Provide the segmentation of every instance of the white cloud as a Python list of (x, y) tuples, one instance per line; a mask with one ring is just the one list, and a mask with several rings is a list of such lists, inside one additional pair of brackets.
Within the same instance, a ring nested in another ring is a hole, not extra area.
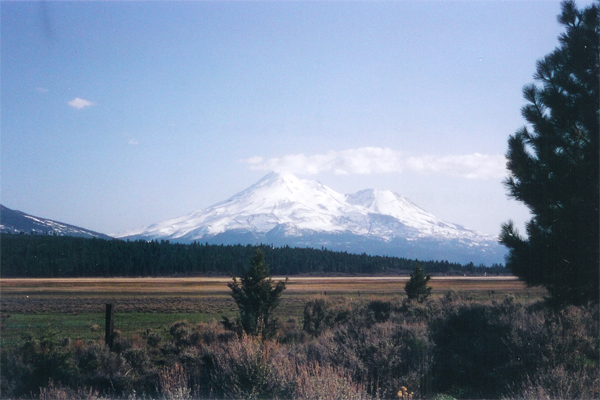
[(507, 176), (506, 161), (504, 155), (484, 155), (477, 153), (465, 155), (429, 156), (409, 157), (406, 161), (407, 168), (415, 171), (427, 173), (438, 173), (446, 175), (463, 177), (470, 179), (478, 179), (501, 178)]
[(77, 109), (81, 109), (95, 105), (95, 103), (89, 101), (78, 97), (68, 102), (68, 104), (72, 107)]
[(128, 140), (128, 144), (131, 145), (139, 145), (139, 142), (134, 138), (132, 138)]
[(43, 87), (37, 87), (35, 90), (40, 93), (47, 93), (48, 91), (48, 89)]
[(253, 170), (270, 170), (281, 172), (316, 174), (327, 171), (332, 171), (337, 174), (365, 174), (395, 172), (401, 171), (400, 159), (400, 153), (396, 150), (373, 147), (367, 147), (340, 151), (331, 151), (327, 153), (308, 156), (301, 154), (295, 154), (264, 160), (260, 157), (254, 157), (242, 161), (250, 165)]
[(252, 165), (259, 164), (263, 162), (263, 158), (259, 156), (255, 156), (243, 161), (245, 162)]
[(370, 147), (335, 151), (309, 156), (302, 154), (293, 154), (265, 160), (261, 157), (257, 156), (241, 161), (250, 165), (251, 169), (314, 175), (319, 173), (332, 171), (336, 174), (363, 174), (400, 173), (407, 170), (423, 173), (432, 173), (474, 179), (494, 179), (506, 176), (505, 159), (503, 155), (483, 155), (478, 153), (463, 155), (431, 156), (433, 155), (409, 156), (402, 152), (388, 148)]

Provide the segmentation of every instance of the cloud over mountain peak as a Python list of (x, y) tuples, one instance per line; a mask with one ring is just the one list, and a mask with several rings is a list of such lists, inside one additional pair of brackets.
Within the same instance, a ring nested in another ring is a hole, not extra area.
[(505, 159), (504, 155), (488, 155), (477, 153), (470, 154), (437, 156), (429, 155), (410, 156), (400, 151), (388, 148), (372, 147), (364, 147), (307, 156), (301, 153), (297, 154), (291, 154), (266, 160), (259, 156), (252, 157), (241, 161), (247, 164), (254, 170), (276, 171), (282, 173), (295, 173), (312, 175), (325, 172), (331, 172), (342, 175), (355, 174), (366, 175), (370, 174), (399, 173), (407, 171), (429, 174), (439, 174), (470, 179), (498, 179), (506, 176)]

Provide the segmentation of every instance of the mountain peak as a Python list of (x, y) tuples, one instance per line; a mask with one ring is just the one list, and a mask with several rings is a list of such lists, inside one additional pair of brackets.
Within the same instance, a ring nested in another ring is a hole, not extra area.
[(298, 181), (301, 180), (294, 175), (295, 174), (288, 173), (284, 173), (272, 171), (259, 180), (258, 183), (263, 182), (267, 182), (271, 183), (278, 182), (288, 182), (293, 183)]

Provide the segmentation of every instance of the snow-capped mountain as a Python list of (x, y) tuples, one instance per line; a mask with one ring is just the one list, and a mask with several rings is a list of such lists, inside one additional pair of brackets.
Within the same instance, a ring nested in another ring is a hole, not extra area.
[(17, 210), (13, 210), (0, 204), (0, 233), (15, 233), (38, 234), (46, 234), (60, 236), (73, 236), (91, 238), (95, 238), (112, 239), (109, 236), (82, 228), (64, 223), (30, 215)]
[(187, 243), (194, 241), (229, 244), (266, 243), (278, 246), (286, 245), (302, 247), (311, 247), (360, 253), (400, 256), (409, 258), (430, 259), (491, 264), (503, 262), (504, 248), (498, 244), (495, 238), (438, 219), (410, 201), (391, 191), (368, 189), (349, 195), (340, 194), (316, 181), (300, 179), (290, 174), (284, 175), (270, 173), (252, 186), (223, 202), (185, 216), (157, 223), (144, 228), (113, 235), (118, 238), (139, 239), (161, 239)]

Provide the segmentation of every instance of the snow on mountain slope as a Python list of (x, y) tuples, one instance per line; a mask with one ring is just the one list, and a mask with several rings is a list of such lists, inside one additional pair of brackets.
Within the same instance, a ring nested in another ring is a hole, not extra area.
[(324, 245), (332, 249), (348, 249), (354, 252), (364, 252), (377, 248), (379, 253), (389, 253), (400, 248), (414, 250), (416, 255), (426, 257), (425, 250), (418, 252), (420, 242), (427, 251), (452, 252), (457, 248), (470, 252), (477, 251), (499, 253), (495, 246), (499, 246), (494, 238), (439, 219), (397, 194), (390, 191), (368, 189), (349, 195), (340, 194), (316, 181), (300, 179), (290, 174), (284, 175), (270, 173), (253, 185), (227, 200), (200, 211), (196, 211), (188, 215), (154, 224), (149, 227), (113, 235), (120, 238), (143, 239), (165, 239), (182, 242), (203, 241), (229, 243), (259, 242), (308, 246), (318, 248)]
[(388, 190), (367, 189), (346, 196), (347, 202), (353, 205), (361, 206), (374, 213), (392, 216), (406, 226), (419, 230), (419, 236), (438, 236), (450, 238), (469, 238), (473, 239), (484, 234), (469, 230), (458, 225), (442, 221), (419, 207), (409, 200), (395, 193)]
[(16, 233), (39, 234), (47, 234), (59, 236), (72, 236), (92, 238), (112, 239), (109, 236), (82, 228), (64, 223), (30, 215), (17, 210), (13, 210), (0, 204), (0, 233)]

